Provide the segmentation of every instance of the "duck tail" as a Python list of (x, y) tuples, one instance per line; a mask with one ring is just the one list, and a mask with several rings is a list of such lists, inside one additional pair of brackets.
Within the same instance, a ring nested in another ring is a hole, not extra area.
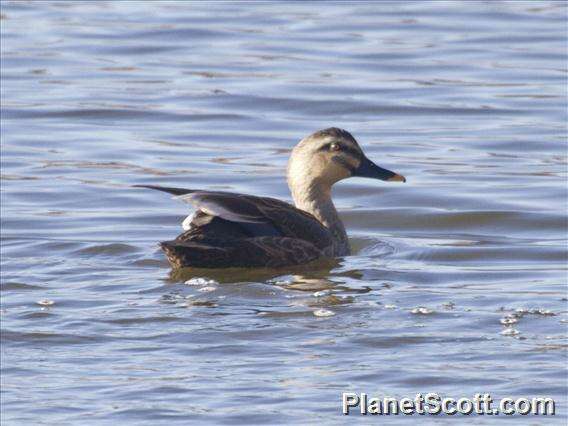
[(176, 196), (184, 195), (196, 192), (196, 190), (180, 188), (176, 187), (165, 187), (154, 185), (133, 185), (133, 187), (139, 188), (143, 188), (156, 190), (164, 192), (169, 193)]

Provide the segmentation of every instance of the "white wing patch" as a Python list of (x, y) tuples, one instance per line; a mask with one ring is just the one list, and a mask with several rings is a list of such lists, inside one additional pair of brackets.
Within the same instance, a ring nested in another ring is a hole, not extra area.
[(184, 231), (189, 231), (191, 228), (191, 222), (193, 221), (195, 214), (195, 212), (186, 217), (182, 223), (182, 227)]

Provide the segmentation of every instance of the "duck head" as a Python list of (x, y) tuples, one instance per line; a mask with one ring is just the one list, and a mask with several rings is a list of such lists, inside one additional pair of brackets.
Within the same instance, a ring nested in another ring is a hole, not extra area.
[(300, 141), (293, 150), (288, 165), (288, 182), (293, 193), (302, 188), (316, 187), (324, 192), (330, 189), (333, 184), (341, 180), (351, 177), (363, 177), (391, 181), (405, 182), (407, 180), (403, 176), (386, 169), (380, 167), (366, 157), (356, 140), (349, 132), (338, 128), (329, 128), (316, 132)]

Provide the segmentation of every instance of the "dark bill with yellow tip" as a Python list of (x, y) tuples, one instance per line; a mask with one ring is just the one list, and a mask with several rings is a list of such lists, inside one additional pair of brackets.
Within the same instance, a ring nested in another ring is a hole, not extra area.
[(405, 177), (386, 169), (380, 167), (364, 156), (360, 164), (356, 169), (352, 171), (352, 176), (357, 177), (363, 177), (383, 180), (386, 181), (393, 181), (406, 182)]

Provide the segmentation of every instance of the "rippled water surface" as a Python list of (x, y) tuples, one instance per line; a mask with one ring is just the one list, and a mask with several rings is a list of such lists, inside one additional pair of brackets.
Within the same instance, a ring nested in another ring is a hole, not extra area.
[[(515, 420), (564, 424), (566, 420), (566, 4), (562, 2), (364, 3), (8, 2), (2, 2), (2, 317), (2, 416), (5, 424), (159, 424), (344, 423), (339, 400), (344, 390), (405, 398), (430, 391), (457, 398), (487, 392), (496, 398), (547, 396), (557, 399), (556, 418)], [(408, 177), (406, 185), (359, 179), (338, 183), (333, 192), (355, 252), (334, 265), (274, 271), (172, 271), (156, 243), (176, 236), (189, 208), (164, 194), (133, 188), (133, 183), (229, 190), (290, 199), (284, 176), (289, 151), (302, 136), (331, 125), (350, 130), (375, 162)], [(371, 424), (381, 419), (357, 416), (349, 420)], [(470, 420), (490, 425), (494, 418), (485, 416)], [(456, 418), (419, 418), (438, 423)], [(392, 417), (389, 423), (411, 420)]]

